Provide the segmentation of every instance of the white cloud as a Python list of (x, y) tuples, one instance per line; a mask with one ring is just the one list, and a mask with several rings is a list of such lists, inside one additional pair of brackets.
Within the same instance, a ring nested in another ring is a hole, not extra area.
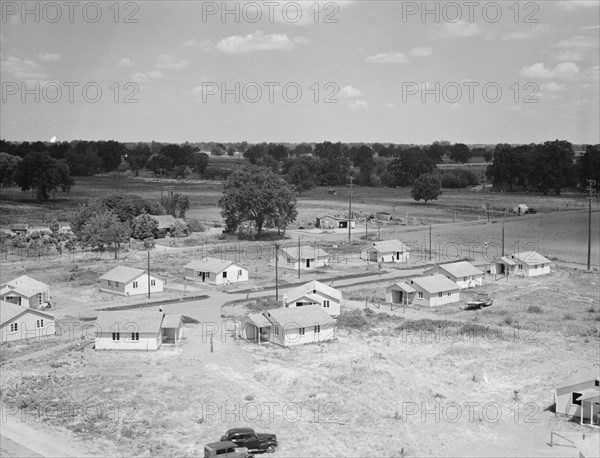
[(574, 36), (556, 43), (553, 47), (562, 48), (579, 48), (577, 49), (586, 48), (593, 48), (598, 47), (598, 41), (590, 37), (586, 36), (578, 35), (579, 36)]
[(383, 64), (404, 64), (410, 61), (404, 53), (400, 52), (394, 52), (390, 53), (378, 53), (374, 55), (366, 57), (366, 62), (372, 63)]
[(585, 9), (590, 9), (595, 8), (600, 4), (594, 0), (561, 0), (558, 4), (562, 9), (570, 11)]
[(155, 70), (147, 72), (147, 76), (151, 78), (160, 78), (164, 75), (158, 70)]
[(458, 21), (453, 23), (446, 22), (441, 28), (440, 35), (443, 37), (469, 37), (478, 35), (483, 33), (483, 31), (479, 25), (475, 23), (468, 23), (463, 20)]
[(539, 37), (539, 36), (549, 32), (549, 26), (545, 24), (539, 24), (525, 30), (512, 32), (507, 34), (503, 34), (502, 37), (503, 40), (527, 40)]
[(34, 61), (27, 59), (22, 59), (10, 56), (0, 62), (0, 69), (2, 72), (6, 72), (19, 79), (28, 80), (44, 80), (48, 79), (50, 75), (47, 73), (42, 65)]
[(244, 36), (236, 35), (225, 38), (219, 41), (216, 46), (216, 49), (226, 54), (238, 54), (259, 51), (282, 50), (292, 50), (298, 46), (306, 45), (309, 41), (303, 37), (297, 37), (290, 39), (285, 33), (281, 34), (265, 34), (259, 30)]
[(566, 51), (561, 51), (557, 54), (553, 56), (553, 60), (562, 62), (567, 61), (581, 61), (585, 59), (584, 53), (578, 51), (568, 50), (564, 50)]
[(553, 78), (566, 79), (573, 79), (579, 75), (580, 69), (574, 62), (566, 62), (557, 65), (554, 69), (546, 68), (543, 63), (536, 63), (530, 66), (523, 67), (520, 72), (520, 76), (532, 78), (538, 78), (549, 79)]
[(133, 74), (131, 78), (133, 82), (141, 83), (146, 81), (151, 78), (155, 79), (160, 78), (163, 76), (161, 72), (157, 70), (153, 70), (145, 73), (143, 72), (137, 72)]
[(167, 54), (163, 54), (158, 57), (156, 65), (157, 69), (179, 70), (183, 69), (189, 66), (191, 62), (171, 56)]
[(540, 89), (552, 92), (561, 92), (566, 90), (568, 88), (563, 84), (562, 84), (554, 82), (552, 82), (545, 84), (541, 84)]
[(368, 109), (369, 107), (368, 103), (362, 100), (358, 100), (353, 102), (347, 107), (352, 111), (360, 111)]
[(418, 47), (411, 49), (409, 52), (410, 55), (414, 57), (426, 57), (432, 55), (433, 51), (431, 47)]
[(62, 56), (58, 53), (40, 53), (38, 56), (39, 60), (43, 62), (58, 62), (62, 61)]
[(207, 40), (200, 40), (190, 39), (181, 44), (183, 45), (181, 46), (188, 47), (199, 48), (203, 51), (208, 51), (212, 48), (212, 44), (211, 40), (205, 39)]
[(361, 95), (361, 91), (349, 85), (347, 85), (340, 90), (340, 94), (342, 97), (349, 98), (358, 97)]
[(126, 57), (122, 57), (118, 63), (116, 65), (119, 67), (130, 67), (134, 66), (134, 62), (130, 60), (130, 59)]

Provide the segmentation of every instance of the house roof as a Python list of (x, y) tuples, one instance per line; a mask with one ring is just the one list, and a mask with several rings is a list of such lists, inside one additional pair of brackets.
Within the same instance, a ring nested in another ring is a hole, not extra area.
[[(455, 277), (463, 277), (481, 275), (484, 273), (470, 263), (466, 261), (461, 261), (459, 262), (452, 263), (440, 265), (436, 266), (443, 270), (451, 275)], [(426, 273), (430, 270), (434, 269), (430, 269), (424, 273)]]
[[(147, 273), (147, 271), (140, 269), (123, 266), (117, 266), (101, 276), (99, 280), (106, 280), (125, 283), (129, 283), (142, 275)], [(151, 274), (151, 276), (157, 277), (155, 276)]]
[(312, 295), (314, 291), (321, 293), (339, 301), (343, 300), (342, 299), (342, 292), (332, 287), (318, 281), (315, 280), (289, 290), (286, 294), (288, 298), (288, 302), (292, 302), (296, 299), (306, 295)]
[(171, 215), (151, 215), (153, 219), (155, 219), (158, 223), (158, 229), (169, 229), (176, 222), (178, 222), (182, 224), (187, 226), (187, 224), (181, 219), (176, 218)]
[(412, 279), (412, 282), (417, 285), (422, 289), (429, 293), (436, 293), (440, 292), (458, 290), (460, 289), (458, 285), (443, 275), (439, 274), (435, 274), (428, 276), (424, 277), (420, 277)]
[(261, 313), (254, 313), (247, 315), (243, 320), (248, 321), (258, 327), (269, 327), (272, 325), (270, 321)]
[[(300, 249), (301, 259), (311, 258), (318, 259), (327, 257), (330, 255), (326, 251), (319, 247), (305, 246), (301, 246)], [(294, 259), (298, 259), (298, 247), (290, 247), (288, 248), (283, 248), (282, 250), (289, 258)]]
[[(26, 297), (30, 297), (37, 294), (41, 292), (47, 291), (49, 289), (49, 285), (34, 279), (28, 276), (24, 275), (8, 282), (3, 286), (22, 295)], [(2, 294), (6, 293), (5, 288), (2, 288)]]
[(185, 265), (184, 268), (198, 270), (203, 272), (220, 273), (231, 265), (235, 265), (240, 268), (246, 270), (244, 267), (231, 260), (223, 260), (216, 258), (207, 257), (200, 260), (191, 262)]
[(319, 305), (307, 305), (309, 306), (273, 309), (262, 313), (273, 323), (284, 327), (293, 328), (306, 327), (320, 325), (335, 324), (335, 320)]
[(31, 309), (27, 307), (17, 305), (10, 302), (0, 300), (0, 326), (12, 320), (18, 316), (24, 313), (32, 313), (45, 316), (51, 319), (55, 319), (52, 315), (38, 310)]
[(163, 319), (163, 314), (159, 312), (155, 311), (125, 310), (111, 310), (109, 311), (100, 311), (96, 320), (97, 332), (121, 332), (126, 334), (134, 332), (145, 333), (159, 333)]
[(407, 246), (400, 241), (396, 239), (388, 240), (377, 242), (373, 242), (372, 246), (369, 246), (368, 249), (373, 249), (381, 253), (386, 253), (398, 251), (402, 252), (407, 251)]
[(181, 324), (182, 319), (182, 315), (180, 314), (164, 314), (161, 327), (164, 328), (179, 328)]
[(599, 380), (600, 378), (600, 368), (596, 368), (587, 371), (583, 371), (572, 375), (557, 386), (560, 388), (567, 387), (588, 381)]
[(534, 251), (529, 251), (527, 252), (521, 252), (513, 254), (512, 258), (517, 260), (525, 264), (530, 265), (549, 264), (552, 262), (543, 256)]
[(514, 265), (518, 264), (515, 262), (511, 259), (505, 256), (504, 256), (500, 258), (500, 262), (501, 261), (509, 265)]
[(405, 292), (409, 293), (413, 293), (416, 291), (412, 286), (405, 282), (400, 282), (392, 285), (385, 289), (387, 290), (385, 291), (390, 290), (399, 289)]

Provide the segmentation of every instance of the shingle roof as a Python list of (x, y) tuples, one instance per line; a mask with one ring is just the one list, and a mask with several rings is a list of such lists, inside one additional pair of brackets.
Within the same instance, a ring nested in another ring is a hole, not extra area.
[(588, 381), (600, 379), (600, 368), (597, 368), (586, 371), (582, 371), (572, 375), (557, 386), (560, 388), (566, 387)]
[(377, 242), (373, 242), (372, 246), (368, 247), (368, 249), (374, 249), (381, 253), (386, 253), (398, 251), (402, 252), (407, 251), (407, 246), (400, 241), (396, 239), (388, 240)]
[(286, 292), (288, 300), (288, 302), (292, 302), (296, 299), (311, 293), (312, 294), (316, 289), (317, 293), (321, 293), (339, 301), (343, 300), (342, 299), (342, 293), (338, 290), (325, 284), (315, 280), (294, 288)]
[[(324, 258), (330, 256), (326, 251), (319, 247), (305, 246), (301, 246), (300, 249), (301, 259), (307, 259), (305, 258), (315, 259)], [(294, 259), (298, 259), (298, 247), (290, 247), (282, 249), (282, 250), (289, 258)]]
[(127, 284), (142, 275), (147, 273), (147, 271), (140, 269), (123, 266), (117, 266), (101, 276), (100, 279), (102, 280), (106, 280), (125, 283)]
[(182, 319), (182, 315), (180, 314), (164, 314), (164, 315), (161, 327), (164, 328), (179, 328), (181, 324)]
[(412, 282), (417, 285), (422, 289), (430, 293), (436, 293), (440, 292), (458, 290), (460, 289), (458, 285), (443, 275), (439, 274), (435, 274), (428, 276), (424, 277), (420, 277), (412, 279)]
[(223, 260), (216, 258), (207, 257), (197, 261), (193, 261), (185, 265), (184, 268), (192, 269), (204, 272), (219, 273), (227, 268), (232, 265), (235, 265), (240, 268), (246, 270), (243, 266), (233, 261), (227, 260)]
[(145, 333), (159, 333), (163, 319), (163, 315), (161, 312), (153, 311), (125, 310), (100, 311), (96, 320), (97, 329), (96, 332), (121, 332), (126, 334), (134, 332)]
[(36, 314), (46, 316), (51, 319), (55, 319), (52, 315), (38, 310), (31, 309), (27, 307), (21, 306), (5, 301), (0, 300), (0, 325), (1, 325), (9, 321), (22, 314), (27, 312)]
[(412, 286), (405, 282), (400, 282), (392, 285), (385, 289), (387, 290), (391, 290), (395, 288), (401, 289), (403, 291), (409, 293), (413, 293), (417, 291), (412, 287)]
[(505, 256), (504, 256), (500, 258), (501, 261), (509, 265), (515, 265), (518, 264), (511, 259)]
[(26, 297), (30, 297), (37, 294), (41, 292), (47, 291), (49, 289), (49, 285), (46, 284), (25, 275), (24, 275), (6, 283), (7, 286), (12, 290)]
[(255, 326), (260, 327), (269, 327), (272, 325), (270, 321), (261, 313), (255, 313), (247, 315), (244, 319), (244, 320), (252, 322)]
[(273, 323), (285, 327), (293, 328), (319, 325), (336, 324), (335, 320), (319, 305), (311, 305), (307, 306), (288, 308), (282, 308), (270, 310), (262, 313)]
[(463, 277), (481, 275), (484, 273), (470, 263), (466, 261), (460, 261), (460, 262), (445, 264), (436, 266), (443, 270), (455, 277)]
[(521, 252), (513, 254), (511, 258), (516, 259), (522, 263), (529, 265), (549, 264), (552, 262), (543, 256), (534, 251), (530, 251), (526, 252)]

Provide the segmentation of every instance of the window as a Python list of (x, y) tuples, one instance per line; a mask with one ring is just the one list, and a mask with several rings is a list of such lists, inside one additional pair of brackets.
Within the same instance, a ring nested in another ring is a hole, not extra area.
[(419, 291), (418, 294), (418, 299), (423, 299), (424, 297), (424, 296), (423, 292)]
[(443, 297), (443, 293), (441, 292), (438, 293), (439, 298), (442, 298)]
[(42, 319), (38, 319), (40, 320), (36, 320), (36, 328), (43, 328), (44, 326), (44, 320)]
[(323, 303), (323, 307), (328, 308), (330, 307), (330, 301), (328, 300), (324, 300)]
[(238, 269), (238, 277), (241, 277), (243, 274), (242, 269)]
[(108, 280), (108, 286), (112, 286), (112, 281)]
[(286, 259), (288, 264), (291, 264), (292, 262), (290, 258), (288, 258)]
[(119, 341), (120, 339), (120, 333), (116, 332), (113, 332), (112, 335), (112, 340), (115, 341)]
[(315, 293), (317, 292), (315, 288), (313, 291), (313, 294), (317, 294)]
[(41, 304), (42, 302), (42, 293), (38, 293), (38, 303)]
[(451, 296), (451, 294), (453, 293), (449, 292), (448, 291), (447, 296)]
[(279, 326), (274, 326), (274, 335), (279, 335)]
[(522, 270), (523, 269), (523, 265), (522, 264), (518, 264), (518, 270)]
[(305, 335), (305, 328), (303, 327), (301, 329), (300, 327), (298, 331), (299, 335)]
[(136, 333), (131, 333), (131, 340), (134, 341), (139, 341), (139, 333), (135, 332)]
[(115, 286), (117, 287), (121, 287), (120, 286), (119, 282), (115, 282)]
[(222, 278), (227, 278), (227, 271), (224, 271), (222, 274)]
[(133, 288), (135, 288), (133, 289), (138, 288), (138, 281), (134, 281), (133, 284)]
[(594, 386), (599, 387), (600, 385), (600, 380), (596, 379), (594, 383)]
[(12, 323), (10, 326), (10, 332), (16, 332), (18, 329), (18, 323)]
[(581, 398), (582, 394), (583, 393), (573, 392), (572, 395), (571, 401), (572, 405), (574, 405), (581, 406), (582, 404)]
[(156, 281), (155, 279), (151, 279), (151, 286), (156, 286)]
[(320, 325), (316, 325), (315, 327), (314, 325), (314, 333), (320, 333)]
[(534, 268), (537, 269), (539, 268), (539, 265), (535, 265)]
[(465, 281), (467, 281), (467, 277), (463, 277), (463, 281), (467, 282)]

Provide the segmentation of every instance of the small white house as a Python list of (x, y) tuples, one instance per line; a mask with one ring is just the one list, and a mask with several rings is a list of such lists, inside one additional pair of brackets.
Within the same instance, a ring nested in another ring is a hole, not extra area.
[(269, 341), (285, 347), (309, 343), (320, 342), (331, 340), (335, 338), (336, 330), (336, 322), (320, 305), (312, 305), (300, 307), (272, 309), (262, 313), (268, 319), (271, 324), (269, 328)]
[(216, 285), (220, 285), (232, 283), (244, 282), (249, 280), (249, 274), (248, 269), (233, 261), (224, 260), (208, 257), (198, 261), (193, 261), (184, 266), (184, 279), (200, 283), (208, 283)]
[(100, 311), (95, 323), (96, 329), (95, 350), (141, 350), (146, 351), (157, 350), (164, 343), (175, 343), (182, 337), (181, 315), (164, 314), (159, 311), (121, 310), (112, 310), (108, 311)]
[[(414, 278), (403, 284), (410, 286), (410, 289), (401, 284), (396, 284), (396, 289), (390, 287), (391, 298), (390, 302), (394, 303), (395, 297), (399, 299), (397, 303), (403, 303), (433, 307), (445, 304), (460, 302), (460, 287), (455, 283), (443, 275), (439, 274), (435, 274), (430, 276)], [(398, 288), (402, 289), (407, 296), (408, 300), (400, 295), (394, 296), (392, 291), (398, 291)]]
[(550, 273), (550, 269), (551, 261), (543, 256), (534, 251), (516, 253), (509, 256), (503, 256), (492, 264), (490, 270), (490, 274), (501, 275), (516, 276), (531, 277)]
[(411, 286), (405, 282), (398, 282), (386, 288), (386, 303), (408, 305), (412, 304), (416, 290)]
[(315, 280), (289, 290), (284, 294), (284, 307), (289, 308), (306, 306), (311, 305), (319, 305), (330, 315), (336, 317), (340, 315), (341, 304), (342, 300), (342, 295), (341, 291)]
[(14, 304), (15, 303), (0, 300), (0, 331), (2, 343), (18, 341), (24, 341), (28, 339), (42, 339), (56, 334), (56, 328), (54, 316), (45, 312)]
[(483, 286), (484, 272), (480, 270), (467, 261), (463, 261), (452, 263), (439, 265), (426, 270), (423, 273), (424, 276), (434, 274), (440, 274), (445, 276), (456, 284), (462, 289)]
[(373, 242), (372, 245), (365, 247), (361, 253), (361, 259), (365, 259), (369, 262), (407, 262), (409, 258), (409, 251), (407, 246), (397, 239), (393, 239), (391, 240)]
[(163, 292), (164, 286), (164, 280), (160, 276), (151, 273), (148, 276), (148, 271), (140, 269), (123, 266), (119, 266), (114, 268), (100, 277), (100, 290), (106, 292), (124, 296), (147, 294), (149, 289), (147, 284), (150, 284), (150, 293), (158, 293)]
[(305, 246), (301, 246), (299, 251), (297, 247), (282, 248), (281, 250), (279, 266), (283, 268), (296, 269), (307, 270), (319, 267), (323, 267), (328, 265), (330, 259), (330, 255), (326, 251), (319, 247)]
[(50, 286), (26, 275), (23, 275), (11, 281), (0, 285), (0, 300), (13, 303), (22, 306), (32, 308), (36, 308), (43, 304), (48, 302), (50, 297), (49, 294)]
[(582, 425), (586, 419), (590, 425), (600, 426), (600, 369), (596, 368), (587, 372), (574, 375), (563, 382), (554, 390), (554, 399), (556, 407), (556, 414), (566, 415), (570, 417), (579, 417)]
[(268, 320), (266, 316), (261, 313), (253, 313), (248, 315), (242, 320), (241, 327), (241, 338), (248, 340), (254, 340), (258, 343), (269, 342), (270, 338), (269, 339), (270, 330), (272, 323)]

